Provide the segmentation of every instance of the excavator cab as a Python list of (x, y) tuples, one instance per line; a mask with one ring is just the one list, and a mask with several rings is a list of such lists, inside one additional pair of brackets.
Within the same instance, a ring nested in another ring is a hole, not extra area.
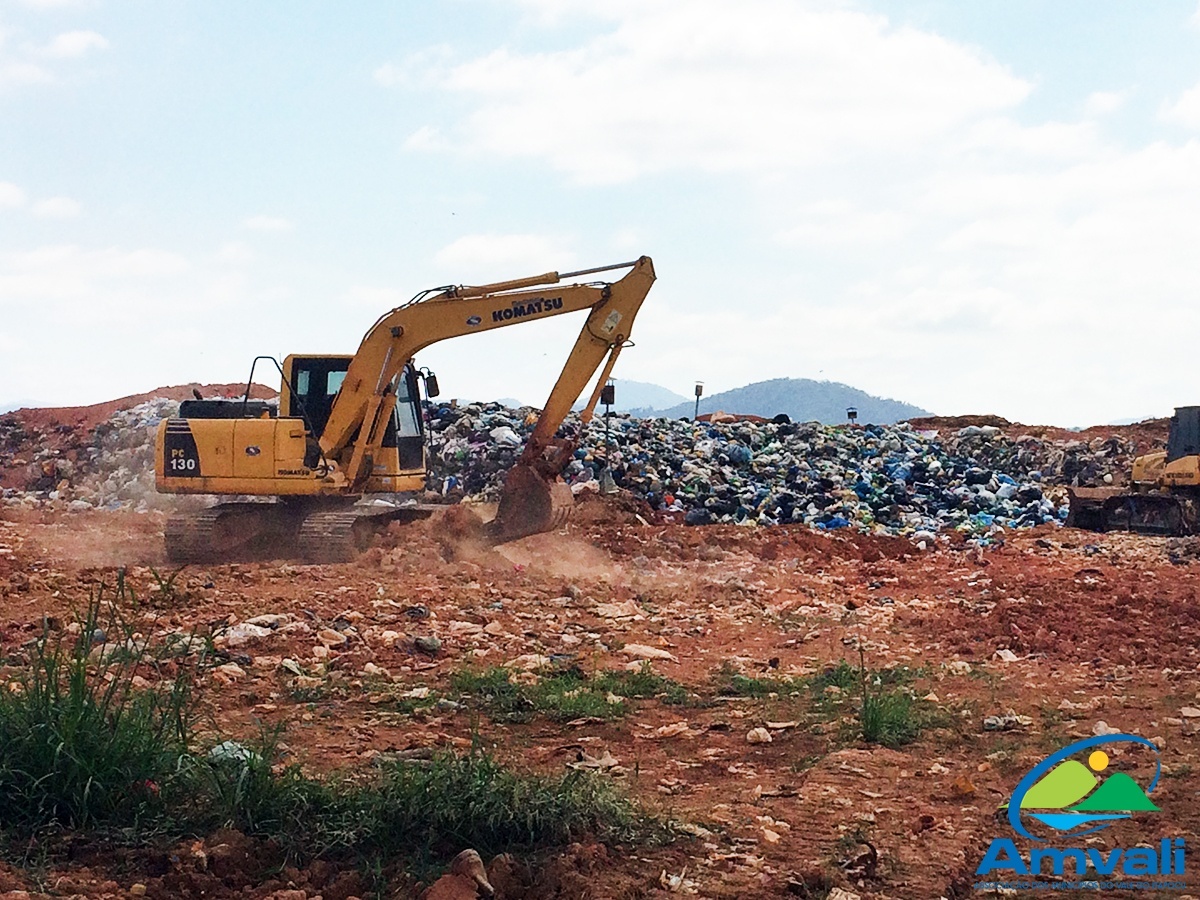
[[(349, 355), (291, 355), (283, 363), (283, 387), (280, 400), (280, 414), (304, 420), (307, 434), (305, 465), (314, 469), (321, 465), (320, 450), (317, 437), (323, 433), (353, 357)], [(417, 372), (408, 364), (397, 380), (397, 402), (388, 425), (366, 489), (368, 493), (417, 490), (420, 486), (408, 483), (416, 476), (424, 479), (426, 469), (425, 442), (420, 405)]]

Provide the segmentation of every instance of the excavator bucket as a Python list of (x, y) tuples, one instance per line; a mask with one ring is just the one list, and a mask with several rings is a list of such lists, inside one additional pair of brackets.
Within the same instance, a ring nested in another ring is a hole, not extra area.
[(570, 488), (564, 483), (547, 481), (531, 465), (516, 465), (507, 473), (496, 517), (489, 525), (489, 538), (495, 543), (502, 543), (530, 535), (553, 530), (565, 524), (574, 503)]

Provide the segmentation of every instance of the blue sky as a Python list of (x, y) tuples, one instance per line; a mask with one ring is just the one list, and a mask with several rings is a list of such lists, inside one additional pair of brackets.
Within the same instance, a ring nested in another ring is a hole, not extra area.
[[(1200, 10), (1189, 2), (839, 2), (676, 0), (480, 0), (362, 5), (0, 0), (0, 405), (87, 403), (189, 381), (238, 381), (257, 353), (350, 352), (377, 315), (432, 284), (490, 281), (653, 255), (659, 276), (616, 374), (689, 394), (696, 378), (712, 392), (785, 375), (836, 380), (948, 414), (988, 411), (1024, 421), (1087, 425), (1199, 402), (1190, 380), (1200, 321), (1195, 243), (1200, 226)], [(579, 326), (566, 318), (436, 345), (421, 354), (448, 396), (544, 398)]]

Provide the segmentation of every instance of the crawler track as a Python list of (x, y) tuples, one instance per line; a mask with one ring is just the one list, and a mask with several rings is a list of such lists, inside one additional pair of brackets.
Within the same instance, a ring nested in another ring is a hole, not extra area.
[(286, 539), (288, 535), (288, 516), (279, 504), (249, 503), (227, 503), (196, 512), (176, 513), (169, 518), (163, 531), (168, 558), (175, 563), (197, 563), (220, 562), (246, 554), (261, 546), (266, 539)]
[(392, 516), (373, 514), (363, 511), (343, 511), (314, 512), (305, 517), (299, 529), (298, 542), (299, 555), (307, 562), (318, 563), (350, 562), (369, 546), (377, 530), (388, 522)]

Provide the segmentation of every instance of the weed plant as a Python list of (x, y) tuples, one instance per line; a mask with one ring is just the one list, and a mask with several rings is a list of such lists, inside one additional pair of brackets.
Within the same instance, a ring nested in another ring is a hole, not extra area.
[(729, 663), (724, 663), (714, 674), (713, 679), (716, 693), (721, 696), (732, 696), (750, 698), (763, 698), (775, 694), (788, 694), (799, 689), (803, 684), (797, 680), (786, 677), (753, 677), (742, 674)]
[(644, 699), (656, 698), (665, 705), (691, 705), (697, 701), (683, 684), (654, 672), (648, 661), (635, 671), (605, 671), (596, 675), (593, 682), (595, 689), (623, 697)]
[[(28, 663), (0, 683), (0, 821), (6, 829), (29, 833), (51, 824), (75, 827), (134, 824), (161, 812), (187, 755), (196, 706), (193, 688), (196, 662), (169, 661), (151, 652), (119, 610), (137, 602), (121, 578), (112, 597), (98, 587), (71, 629), (53, 630), (47, 625), (25, 653)], [(150, 687), (134, 686), (143, 677)]]
[(909, 692), (901, 687), (886, 687), (878, 674), (869, 672), (865, 665), (865, 655), (860, 647), (860, 665), (858, 671), (861, 689), (859, 723), (862, 740), (894, 748), (910, 743), (917, 738), (927, 723), (927, 718), (917, 706), (917, 702)]
[(503, 850), (558, 846), (590, 834), (609, 842), (642, 841), (663, 833), (661, 826), (641, 815), (609, 780), (591, 773), (573, 772), (559, 777), (519, 774), (505, 768), (485, 753), (473, 752), (465, 757), (443, 753), (424, 765), (408, 761), (392, 763), (384, 767), (378, 783), (358, 794), (358, 820), (370, 823), (371, 833), (363, 837), (376, 853), (390, 855), (413, 849), (448, 852), (463, 846), (473, 846), (485, 855)]

